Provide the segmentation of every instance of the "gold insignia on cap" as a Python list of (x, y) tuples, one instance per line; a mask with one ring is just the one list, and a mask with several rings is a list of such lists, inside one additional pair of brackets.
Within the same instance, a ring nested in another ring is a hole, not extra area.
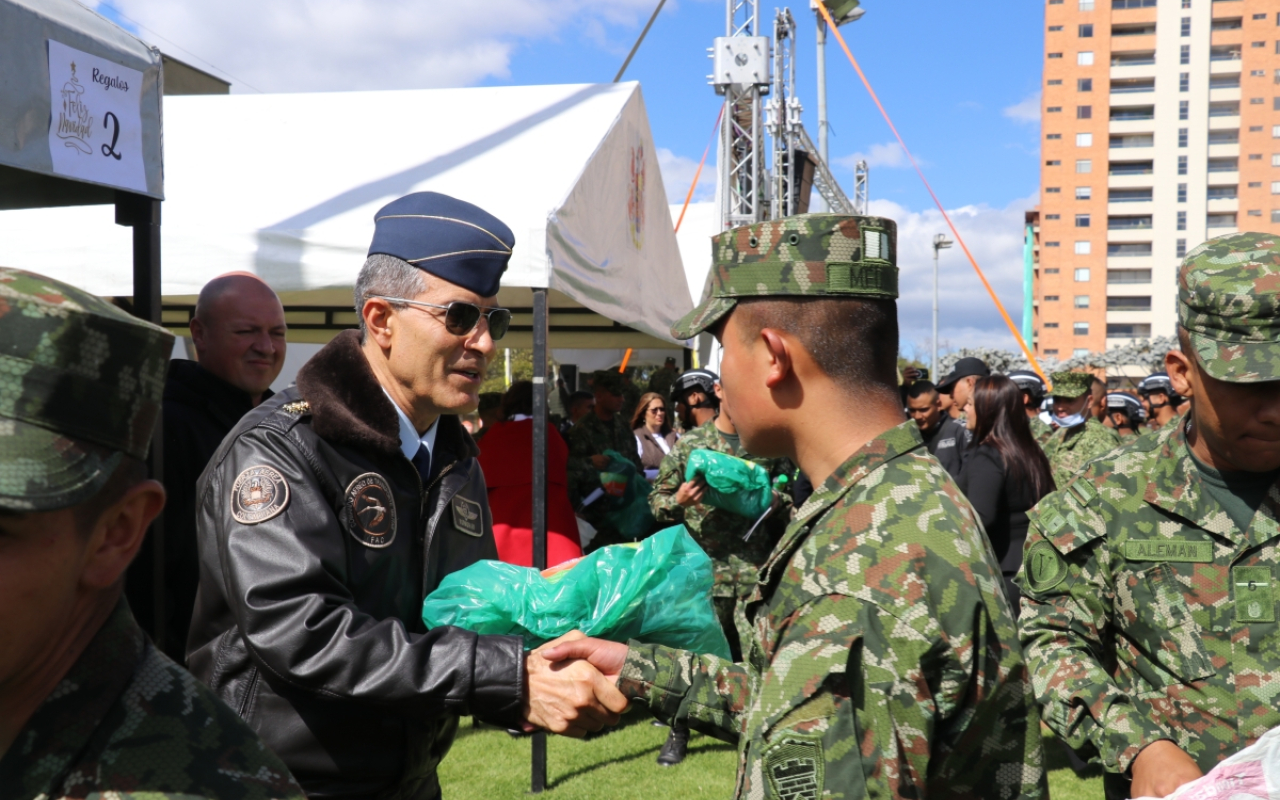
[(248, 468), (238, 475), (231, 489), (230, 505), (234, 519), (242, 524), (249, 525), (261, 523), (274, 517), (281, 513), (287, 505), (289, 497), (288, 485), (282, 474), (271, 466), (260, 465)]

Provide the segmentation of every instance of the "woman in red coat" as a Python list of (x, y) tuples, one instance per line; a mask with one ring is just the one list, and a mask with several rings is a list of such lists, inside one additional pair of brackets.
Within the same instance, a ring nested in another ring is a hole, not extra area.
[[(495, 538), (500, 559), (505, 562), (525, 566), (533, 566), (532, 501), (532, 423), (533, 383), (519, 380), (508, 389), (503, 402), (503, 420), (489, 427), (479, 444), (481, 449), (479, 460), (487, 484)], [(553, 426), (547, 426), (547, 567), (582, 556), (576, 517), (569, 499), (567, 483), (567, 444)]]

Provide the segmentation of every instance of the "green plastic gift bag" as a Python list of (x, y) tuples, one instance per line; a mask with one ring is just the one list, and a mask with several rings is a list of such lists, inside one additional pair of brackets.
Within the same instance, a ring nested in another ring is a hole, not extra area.
[(758, 519), (769, 509), (773, 499), (772, 488), (767, 470), (755, 463), (731, 455), (704, 449), (696, 449), (691, 452), (685, 471), (685, 480), (690, 481), (699, 476), (704, 478), (708, 488), (702, 499), (702, 503), (754, 520)]
[(456, 626), (482, 634), (520, 635), (529, 650), (576, 629), (590, 636), (626, 643), (630, 639), (729, 658), (729, 648), (712, 604), (713, 564), (682, 526), (672, 526), (640, 542), (607, 546), (566, 565), (544, 572), (498, 561), (482, 561), (447, 576), (423, 603), (422, 618), (428, 629), (446, 625)]
[(605, 450), (603, 454), (609, 458), (610, 462), (606, 470), (600, 473), (601, 483), (606, 495), (597, 501), (605, 507), (604, 518), (613, 525), (622, 536), (634, 540), (641, 539), (658, 526), (649, 507), (648, 499), (652, 486), (625, 456), (613, 450)]

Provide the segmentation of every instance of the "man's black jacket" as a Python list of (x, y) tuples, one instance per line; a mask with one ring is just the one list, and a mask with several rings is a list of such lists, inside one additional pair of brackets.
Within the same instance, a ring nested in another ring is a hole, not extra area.
[(970, 435), (964, 424), (944, 413), (941, 417), (939, 424), (931, 431), (922, 431), (922, 436), (929, 452), (935, 455), (952, 477), (958, 479), (965, 461)]
[(475, 458), (478, 450), (455, 416), (441, 417), (427, 488), (400, 448), (398, 415), (375, 379), (353, 331), (340, 334), (301, 370), (296, 383), (250, 413), (224, 442), (199, 483), (200, 588), (188, 646), (189, 668), (247, 721), (291, 770), (310, 797), (433, 797), (439, 792), (435, 769), (454, 738), (459, 715), (475, 715), (506, 727), (517, 727), (522, 712), (523, 654), (520, 637), (480, 636), (451, 626), (426, 631), (420, 617), (422, 600), (446, 575), (482, 559), (497, 559), (483, 475)]
[[(182, 662), (194, 605), (199, 574), (196, 528), (196, 485), (200, 475), (228, 433), (253, 407), (252, 396), (209, 372), (194, 361), (176, 359), (170, 363), (163, 399), (164, 481), (167, 497), (164, 511), (165, 625), (162, 650), (177, 662)], [(146, 630), (152, 629), (152, 561), (149, 536), (129, 575), (129, 600), (140, 622)], [(268, 388), (263, 399), (273, 396)]]

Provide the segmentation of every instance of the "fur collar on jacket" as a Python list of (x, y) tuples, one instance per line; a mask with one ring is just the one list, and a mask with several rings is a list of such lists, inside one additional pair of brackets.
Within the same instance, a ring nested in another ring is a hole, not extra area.
[[(398, 413), (377, 380), (361, 348), (358, 331), (348, 330), (340, 333), (306, 363), (297, 375), (296, 384), (302, 397), (311, 405), (312, 430), (326, 441), (388, 456), (401, 455)], [(441, 415), (436, 442), (461, 458), (478, 457), (479, 449), (456, 415)]]

